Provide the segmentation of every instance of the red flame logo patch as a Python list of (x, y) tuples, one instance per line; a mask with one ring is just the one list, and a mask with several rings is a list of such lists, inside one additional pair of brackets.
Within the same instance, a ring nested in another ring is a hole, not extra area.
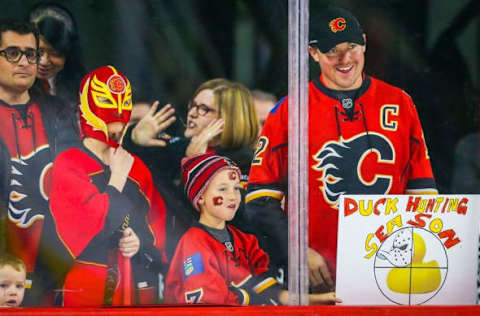
[(346, 28), (346, 21), (344, 18), (338, 17), (340, 18), (336, 18), (330, 21), (329, 26), (332, 32), (334, 33), (345, 30)]

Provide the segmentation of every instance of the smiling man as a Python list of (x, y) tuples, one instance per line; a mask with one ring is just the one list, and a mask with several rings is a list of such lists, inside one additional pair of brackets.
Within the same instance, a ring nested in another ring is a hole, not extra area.
[[(319, 66), (322, 75), (309, 83), (309, 239), (308, 261), (310, 285), (313, 291), (331, 291), (335, 285), (338, 205), (341, 194), (424, 194), (437, 192), (423, 133), (415, 106), (409, 95), (402, 90), (365, 74), (364, 69), (367, 39), (358, 20), (349, 12), (341, 8), (329, 6), (311, 20), (309, 50), (310, 56)], [(251, 169), (246, 200), (248, 212), (255, 220), (258, 233), (267, 238), (267, 250), (277, 264), (287, 265), (287, 216), (280, 206), (287, 185), (288, 137), (288, 101), (285, 97), (270, 113), (258, 142)]]
[[(0, 117), (2, 121), (0, 132), (0, 154), (2, 158), (0, 165), (0, 192), (3, 205), (2, 225), (6, 225), (6, 236), (0, 236), (6, 243), (6, 250), (25, 261), (27, 275), (25, 299), (25, 305), (50, 305), (54, 294), (53, 289), (58, 286), (57, 282), (62, 273), (62, 252), (57, 250), (63, 248), (56, 235), (48, 205), (52, 163), (56, 155), (62, 150), (78, 140), (74, 125), (63, 117), (62, 106), (56, 98), (37, 95), (30, 89), (35, 79), (39, 57), (38, 46), (39, 39), (37, 29), (30, 23), (8, 19), (0, 21)], [(59, 255), (54, 258), (49, 255), (54, 249)]]

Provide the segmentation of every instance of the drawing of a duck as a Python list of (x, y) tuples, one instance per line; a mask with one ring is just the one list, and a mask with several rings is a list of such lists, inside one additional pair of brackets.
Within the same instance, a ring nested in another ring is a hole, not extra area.
[(433, 292), (441, 285), (441, 274), (437, 260), (432, 260), (427, 262), (423, 262), (426, 252), (426, 244), (422, 237), (418, 234), (407, 229), (403, 229), (398, 231), (394, 237), (394, 242), (390, 251), (386, 251), (380, 250), (377, 255), (379, 259), (389, 261), (394, 267), (388, 273), (386, 282), (389, 289), (394, 292), (408, 294), (421, 294)]

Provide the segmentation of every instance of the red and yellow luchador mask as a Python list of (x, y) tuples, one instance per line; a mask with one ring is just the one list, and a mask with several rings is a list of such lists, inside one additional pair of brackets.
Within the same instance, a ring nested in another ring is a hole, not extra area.
[(115, 148), (120, 144), (108, 138), (107, 124), (114, 122), (121, 122), (126, 125), (129, 121), (132, 108), (132, 95), (130, 82), (124, 75), (112, 66), (103, 66), (89, 73), (82, 79), (79, 92), (80, 96), (80, 121), (82, 137), (91, 137), (106, 143)]

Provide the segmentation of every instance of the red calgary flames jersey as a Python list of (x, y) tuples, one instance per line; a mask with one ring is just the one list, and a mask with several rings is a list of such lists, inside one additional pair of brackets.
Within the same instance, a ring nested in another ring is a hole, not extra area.
[[(348, 116), (345, 109), (348, 105), (344, 104), (335, 97), (335, 91), (328, 90), (318, 79), (309, 83), (309, 217), (309, 244), (326, 258), (332, 272), (335, 273), (336, 259), (338, 213), (337, 209), (340, 196), (344, 194), (421, 194), (436, 193), (435, 183), (421, 126), (415, 106), (410, 96), (400, 89), (371, 77), (365, 77), (364, 83), (358, 92), (356, 100), (352, 100), (353, 110)], [(286, 97), (271, 111), (258, 142), (250, 173), (247, 203), (263, 197), (270, 197), (281, 200), (286, 189), (288, 149), (288, 105)]]
[[(113, 233), (119, 226), (111, 226), (113, 222), (112, 218), (118, 216), (123, 223), (127, 223), (135, 232), (141, 241), (143, 249), (153, 238), (153, 246), (159, 250), (164, 260), (165, 234), (165, 206), (162, 198), (154, 186), (150, 172), (143, 162), (135, 156), (125, 187), (121, 193), (107, 186), (110, 171), (86, 149), (72, 148), (60, 154), (55, 161), (52, 176), (51, 209), (59, 236), (75, 262), (67, 274), (64, 286), (64, 306), (97, 306), (103, 304), (106, 288), (108, 262), (107, 253), (112, 247), (110, 243)], [(127, 277), (131, 272), (127, 268), (118, 276), (113, 299), (113, 305), (120, 304), (122, 289), (129, 289), (132, 284), (125, 284)], [(128, 215), (122, 211), (128, 210)], [(118, 259), (118, 266), (122, 261)]]
[(48, 206), (48, 198), (50, 187), (52, 161), (47, 136), (39, 107), (36, 103), (28, 103), (17, 107), (24, 107), (27, 114), (24, 121), (16, 108), (2, 104), (0, 108), (0, 117), (2, 117), (2, 128), (0, 132), (0, 137), (6, 146), (11, 158), (9, 166), (10, 183), (9, 192), (7, 240), (7, 250), (24, 261), (28, 273), (33, 273), (37, 257), (38, 248), (42, 232), (44, 217), (50, 216)]
[[(241, 299), (234, 293), (233, 288), (240, 288), (252, 278), (268, 271), (269, 257), (258, 245), (255, 235), (246, 234), (233, 227), (228, 225), (232, 238), (233, 251), (229, 251), (225, 245), (217, 240), (202, 228), (198, 227), (191, 227), (183, 236), (178, 245), (166, 279), (165, 303), (204, 303), (217, 304), (248, 305), (248, 294)], [(264, 279), (256, 285), (256, 292), (260, 292), (278, 282), (273, 278), (269, 277)]]

